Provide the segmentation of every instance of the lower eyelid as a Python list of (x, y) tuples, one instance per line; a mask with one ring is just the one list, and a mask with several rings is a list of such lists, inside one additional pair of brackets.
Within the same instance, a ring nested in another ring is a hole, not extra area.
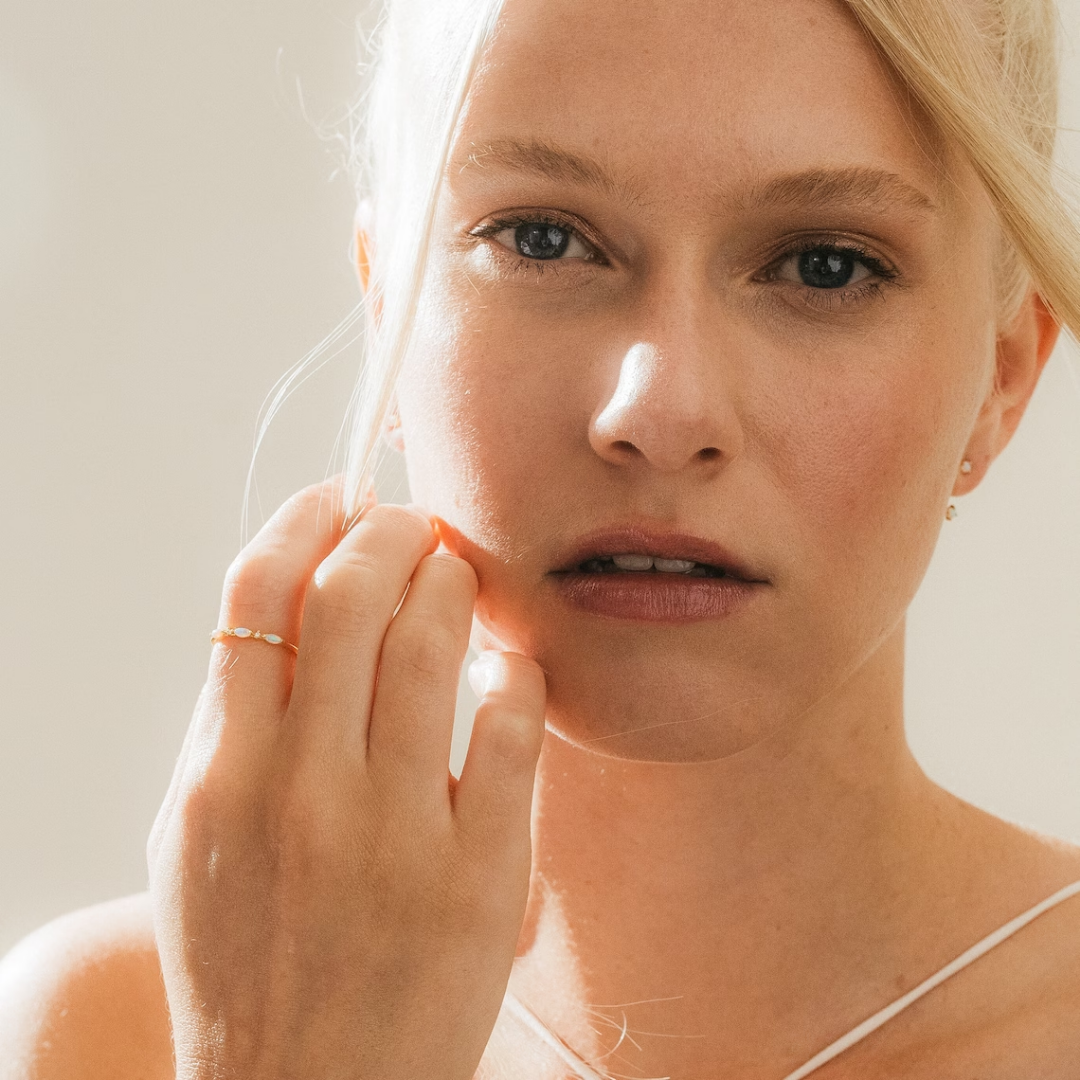
[(873, 298), (879, 296), (888, 281), (864, 279), (853, 286), (831, 290), (803, 286), (798, 290), (802, 296), (802, 304), (806, 307), (825, 313), (839, 312), (846, 308), (860, 309)]

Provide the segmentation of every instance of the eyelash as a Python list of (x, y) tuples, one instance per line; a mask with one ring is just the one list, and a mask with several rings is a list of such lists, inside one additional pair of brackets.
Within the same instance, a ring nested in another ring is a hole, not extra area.
[[(806, 236), (782, 250), (757, 277), (756, 281), (773, 282), (781, 280), (775, 275), (787, 260), (815, 250), (826, 250), (850, 257), (867, 268), (875, 276), (848, 287), (833, 289), (816, 288), (789, 282), (802, 296), (803, 304), (821, 311), (835, 311), (861, 303), (880, 292), (897, 277), (897, 272), (870, 252), (848, 239), (834, 236)], [(564, 217), (539, 211), (505, 216), (473, 229), (469, 235), (478, 239), (490, 240), (504, 230), (534, 223), (558, 227), (572, 233), (594, 253), (587, 260), (590, 264), (608, 265), (596, 245), (583, 235), (581, 229)], [(560, 274), (562, 259), (543, 260), (524, 257), (496, 241), (500, 256), (513, 260), (512, 273), (531, 272), (539, 277), (548, 272)]]
[[(585, 236), (580, 227), (564, 217), (541, 211), (534, 211), (517, 215), (504, 216), (471, 230), (470, 236), (479, 239), (493, 240), (497, 234), (507, 229), (515, 229), (526, 224), (539, 224), (557, 227), (571, 233), (590, 249), (591, 254), (587, 261), (592, 265), (607, 265), (607, 261), (599, 252), (596, 245)], [(559, 264), (567, 260), (560, 259), (542, 260), (525, 257), (497, 242), (493, 246), (498, 248), (500, 257), (507, 257), (514, 261), (511, 267), (512, 272), (532, 272), (538, 277), (548, 272), (558, 274), (563, 271)]]
[(880, 294), (883, 288), (894, 282), (899, 273), (869, 251), (848, 239), (832, 235), (805, 236), (784, 249), (755, 280), (768, 282), (781, 280), (775, 275), (786, 261), (811, 251), (824, 250), (850, 257), (867, 268), (875, 276), (850, 286), (833, 289), (816, 288), (787, 282), (802, 294), (802, 301), (808, 306), (824, 312), (835, 311), (862, 303), (871, 297)]

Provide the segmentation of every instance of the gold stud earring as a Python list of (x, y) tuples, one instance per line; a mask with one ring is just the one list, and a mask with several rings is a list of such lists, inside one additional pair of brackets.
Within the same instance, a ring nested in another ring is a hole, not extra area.
[(950, 503), (947, 508), (945, 515), (946, 520), (951, 521), (955, 519), (958, 514), (958, 510), (955, 504)]
[(970, 459), (964, 459), (961, 464), (960, 468), (960, 472), (966, 475), (972, 472), (973, 465)]

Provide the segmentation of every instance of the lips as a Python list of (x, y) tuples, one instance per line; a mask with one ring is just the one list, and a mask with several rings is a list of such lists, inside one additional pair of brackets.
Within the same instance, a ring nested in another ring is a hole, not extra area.
[(707, 569), (709, 577), (730, 578), (747, 582), (760, 582), (764, 581), (730, 551), (707, 539), (687, 534), (650, 530), (635, 526), (600, 529), (582, 537), (575, 543), (566, 557), (560, 560), (554, 574), (618, 572), (622, 574), (649, 573), (649, 571), (620, 570), (612, 564), (613, 557), (631, 554), (646, 555), (668, 562), (690, 562)]
[(691, 535), (629, 526), (599, 530), (581, 537), (549, 575), (558, 595), (572, 608), (592, 616), (639, 623), (677, 624), (726, 619), (745, 609), (762, 593), (768, 581), (725, 548), (709, 540)]

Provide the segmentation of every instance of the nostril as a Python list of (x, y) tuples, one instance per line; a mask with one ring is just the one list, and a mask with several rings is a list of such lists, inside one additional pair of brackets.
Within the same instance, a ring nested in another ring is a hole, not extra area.
[(705, 447), (698, 452), (698, 456), (705, 461), (712, 461), (719, 457), (722, 451), (715, 447)]
[(631, 454), (635, 453), (637, 449), (632, 442), (625, 440), (616, 440), (611, 444), (613, 448), (622, 453)]

